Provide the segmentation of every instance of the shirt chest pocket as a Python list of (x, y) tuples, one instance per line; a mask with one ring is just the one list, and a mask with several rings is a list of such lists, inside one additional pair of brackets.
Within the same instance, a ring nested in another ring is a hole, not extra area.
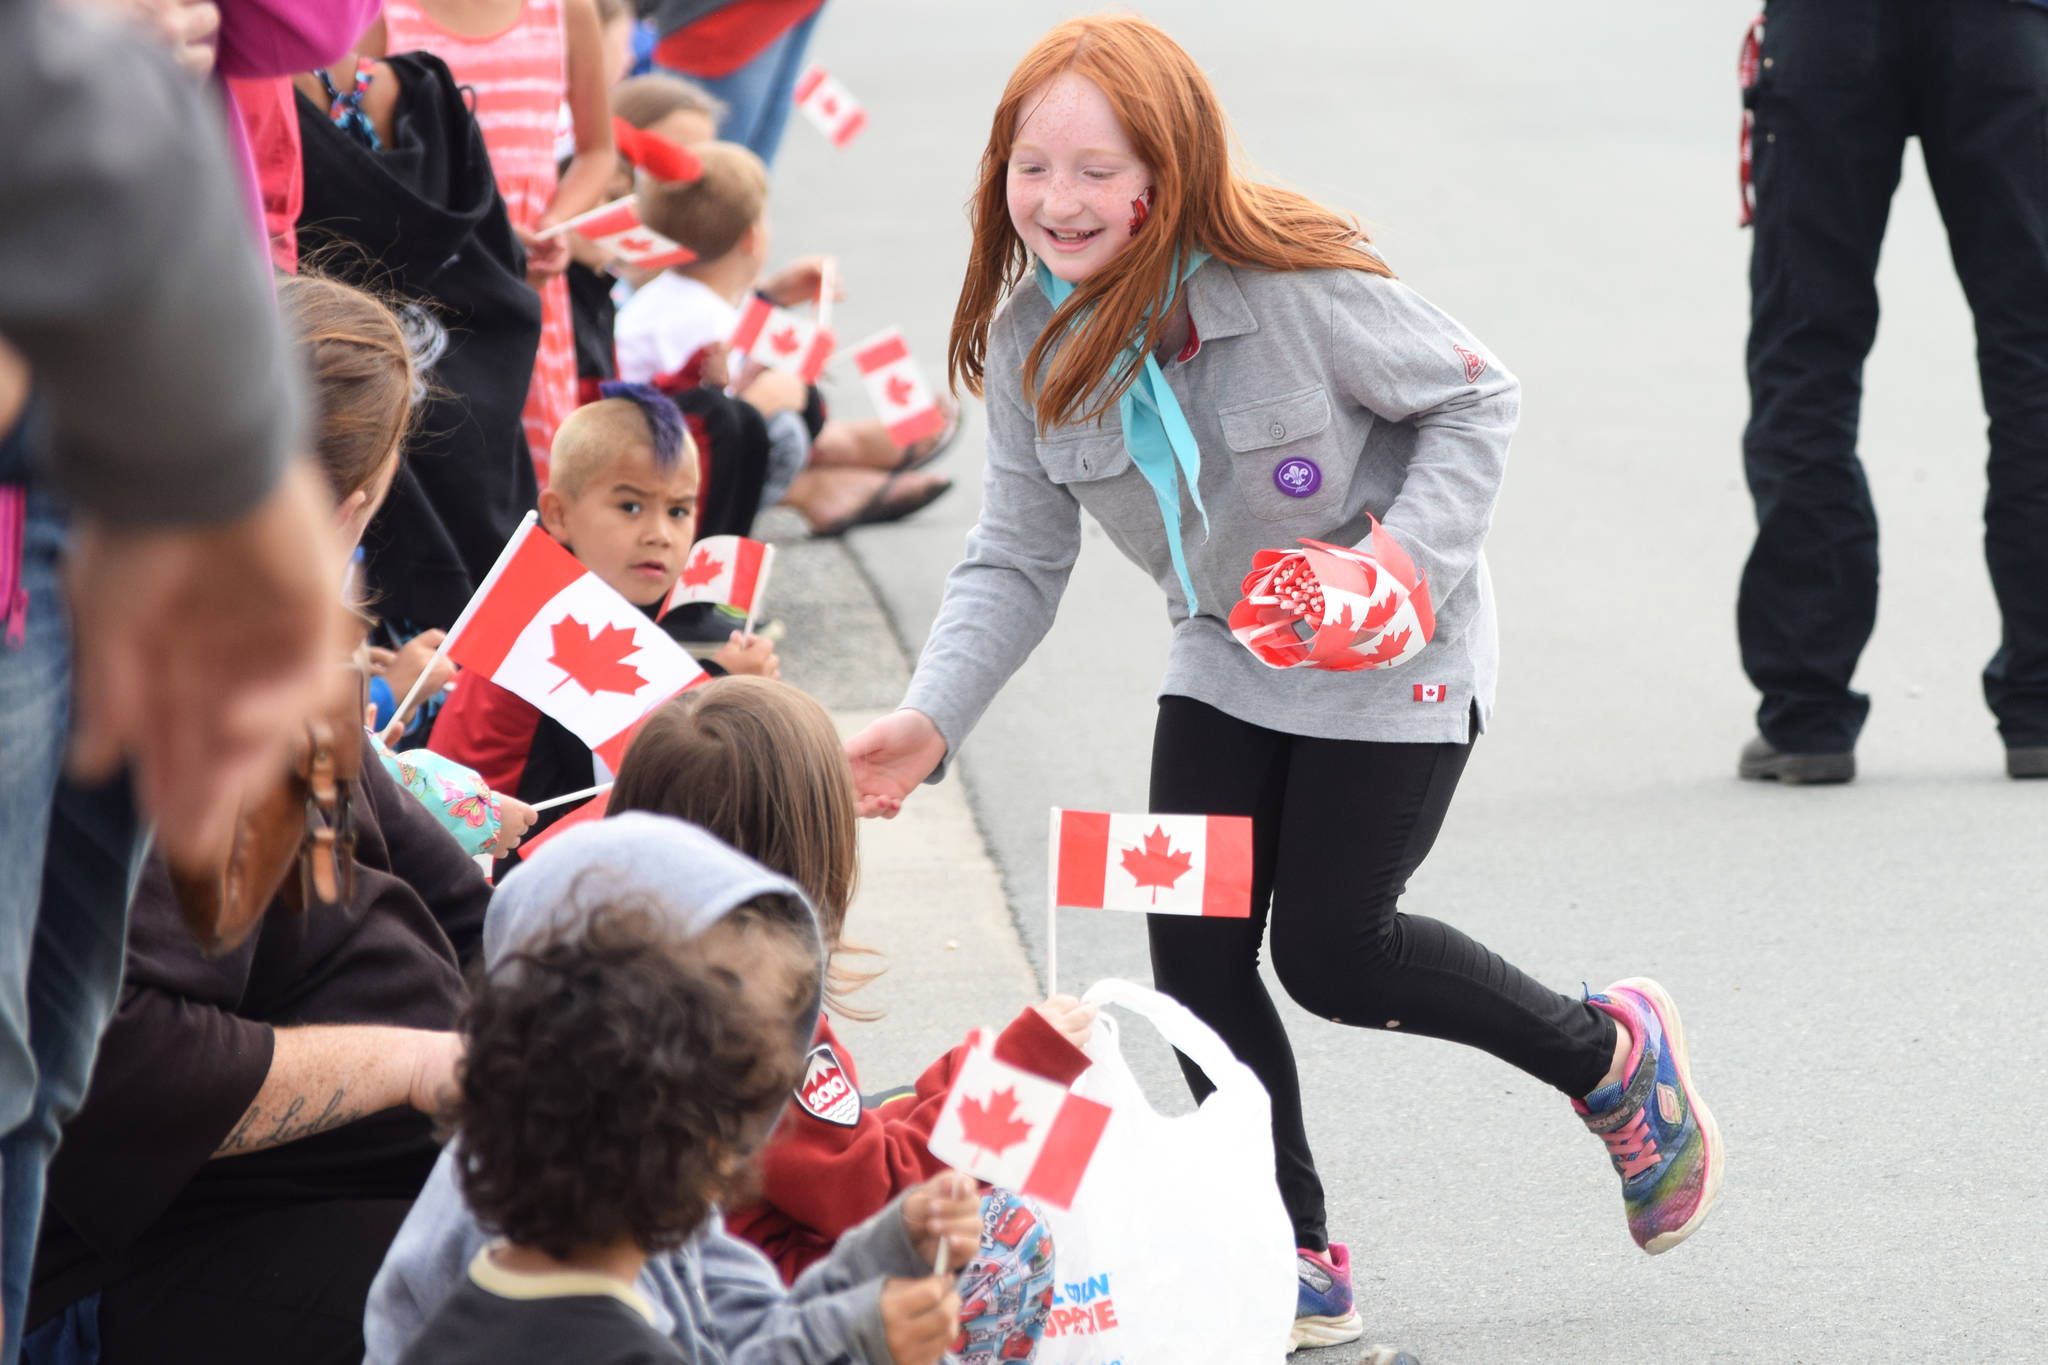
[(1119, 432), (1090, 432), (1037, 439), (1036, 449), (1039, 460), (1052, 482), (1065, 486), (1095, 484), (1110, 480), (1133, 470), (1133, 462)]
[(1232, 478), (1249, 511), (1258, 518), (1275, 521), (1325, 514), (1337, 506), (1350, 479), (1353, 457), (1342, 457), (1331, 445), (1332, 411), (1326, 387), (1315, 385), (1284, 394), (1221, 408), (1216, 413), (1231, 456)]

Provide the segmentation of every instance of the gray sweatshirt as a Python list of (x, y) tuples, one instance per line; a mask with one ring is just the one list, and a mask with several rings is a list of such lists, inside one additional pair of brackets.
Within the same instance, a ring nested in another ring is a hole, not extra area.
[[(762, 1252), (728, 1232), (715, 1212), (684, 1247), (648, 1260), (636, 1288), (656, 1308), (656, 1326), (673, 1339), (690, 1365), (887, 1365), (890, 1359), (879, 1304), (882, 1277), (929, 1274), (905, 1231), (899, 1200), (843, 1237), (834, 1251), (787, 1288)], [(738, 906), (766, 893), (787, 897), (814, 940), (817, 932), (801, 890), (691, 824), (646, 812), (629, 812), (567, 832), (513, 871), (492, 896), (484, 928), (484, 961), (491, 964), (542, 934), (572, 926), (599, 897), (651, 905), (697, 934)], [(443, 1152), (372, 1284), (365, 1315), (366, 1365), (394, 1365), (406, 1345), (465, 1275), (471, 1258), (490, 1238), (463, 1201), (457, 1175), (457, 1144)], [(807, 1043), (816, 1027), (815, 1010), (801, 1024), (800, 1043)]]
[[(1188, 308), (1200, 350), (1162, 368), (1203, 453), (1199, 480), (1209, 531), (1182, 488), (1181, 534), (1201, 613), (1189, 617), (1152, 489), (1125, 449), (1114, 405), (1101, 421), (1040, 431), (1021, 387), (1021, 365), (1053, 311), (1034, 279), (1019, 285), (992, 322), (986, 365), (987, 447), (982, 507), (903, 702), (934, 720), (953, 755), (992, 699), (1048, 630), (1081, 543), (1080, 511), (1090, 512), (1121, 551), (1159, 582), (1174, 629), (1162, 694), (1184, 695), (1270, 729), (1317, 738), (1462, 743), (1490, 718), (1498, 662), (1493, 598), (1482, 550), (1517, 418), (1519, 384), (1473, 336), (1402, 283), (1352, 270), (1273, 272), (1238, 269), (1211, 259), (1188, 280)], [(1295, 548), (1300, 537), (1356, 545), (1368, 535), (1368, 514), (1378, 517), (1426, 574), (1438, 625), (1429, 647), (1397, 668), (1350, 672), (1269, 668), (1235, 640), (1225, 622), (1259, 548)], [(1313, 464), (1313, 487), (1304, 497), (1285, 491), (1275, 474)]]
[[(0, 128), (7, 131), (0, 177), (0, 333), (26, 356), (50, 401), (59, 458), (49, 473), (78, 507), (110, 521), (156, 526), (221, 523), (239, 517), (269, 492), (294, 450), (299, 416), (297, 366), (276, 316), (263, 246), (251, 233), (242, 192), (228, 157), (219, 105), (161, 49), (97, 14), (42, 0), (0, 0), (0, 49), (9, 63), (0, 87)], [(29, 470), (0, 468), (0, 482), (23, 482)]]

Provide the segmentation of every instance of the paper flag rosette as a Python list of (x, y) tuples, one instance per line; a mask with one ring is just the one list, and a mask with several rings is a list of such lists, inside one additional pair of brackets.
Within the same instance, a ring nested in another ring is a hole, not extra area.
[(1231, 611), (1227, 622), (1236, 638), (1264, 664), (1277, 669), (1307, 667), (1344, 671), (1398, 666), (1421, 652), (1434, 634), (1435, 623), (1427, 582), (1404, 549), (1376, 519), (1371, 519), (1370, 534), (1362, 547), (1348, 548), (1302, 538), (1300, 550), (1261, 549), (1243, 583), (1244, 596)]

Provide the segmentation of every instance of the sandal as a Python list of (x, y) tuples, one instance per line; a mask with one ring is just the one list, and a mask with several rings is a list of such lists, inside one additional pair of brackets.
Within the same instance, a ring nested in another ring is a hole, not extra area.
[(905, 473), (925, 467), (945, 453), (960, 435), (963, 425), (961, 410), (956, 401), (947, 415), (946, 424), (938, 434), (915, 443), (904, 452), (902, 458), (892, 472)]
[(948, 479), (937, 480), (923, 490), (901, 498), (892, 498), (901, 471), (891, 474), (862, 507), (850, 516), (812, 529), (812, 538), (839, 538), (857, 526), (883, 524), (903, 519), (923, 509), (952, 488), (952, 481)]

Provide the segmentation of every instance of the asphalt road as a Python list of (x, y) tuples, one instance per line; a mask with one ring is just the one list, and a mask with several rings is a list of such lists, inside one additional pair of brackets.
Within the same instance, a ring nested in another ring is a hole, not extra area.
[[(1489, 1057), (1433, 1041), (1355, 1032), (1289, 1010), (1336, 1237), (1351, 1242), (1370, 1336), (1449, 1362), (2041, 1360), (2048, 1176), (2032, 1144), (2047, 1127), (2047, 786), (2010, 783), (1976, 677), (1998, 630), (1980, 554), (1984, 432), (1968, 320), (1916, 149), (1910, 151), (1880, 274), (1885, 319), (1867, 374), (1863, 448), (1883, 523), (1885, 576), (1877, 631), (1858, 681), (1876, 700), (1852, 787), (1788, 791), (1733, 780), (1754, 703), (1735, 656), (1731, 602), (1753, 523), (1739, 468), (1748, 240), (1736, 227), (1734, 55), (1754, 4), (1725, 0), (1634, 9), (1592, 4), (1181, 3), (1149, 7), (1211, 72), (1260, 171), (1362, 214), (1399, 274), (1478, 333), (1524, 382), (1524, 415), (1490, 546), (1504, 653), (1498, 713), (1406, 904), (1457, 924), (1561, 990), (1643, 972), (1663, 979), (1683, 1006), (1700, 1083), (1725, 1128), (1732, 1162), (1720, 1209), (1690, 1244), (1652, 1261), (1632, 1248), (1604, 1153), (1552, 1092)], [(812, 49), (868, 105), (870, 127), (843, 152), (794, 123), (776, 170), (778, 251), (832, 250), (845, 265), (844, 340), (898, 323), (936, 378), (965, 254), (964, 203), (994, 103), (1013, 62), (1068, 6), (837, 0)], [(1031, 953), (1042, 961), (1045, 807), (1140, 809), (1166, 628), (1156, 591), (1094, 531), (1052, 633), (964, 749), (963, 774)], [(852, 545), (911, 650), (921, 642), (976, 508), (980, 426), (950, 459), (961, 488), (910, 524), (856, 533)], [(1061, 922), (1062, 985), (1147, 972), (1139, 921), (1071, 912)], [(1158, 1049), (1145, 1060), (1161, 1101), (1185, 1102)], [(844, 361), (842, 409), (865, 411)]]

